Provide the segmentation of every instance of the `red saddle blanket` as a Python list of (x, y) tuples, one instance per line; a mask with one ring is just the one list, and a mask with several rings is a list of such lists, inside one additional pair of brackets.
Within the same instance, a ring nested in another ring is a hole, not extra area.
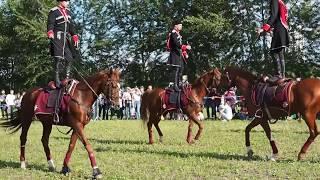
[[(178, 92), (176, 92), (172, 89), (168, 89), (170, 88), (164, 90), (161, 94), (162, 106), (163, 110), (173, 110), (178, 108)], [(189, 85), (183, 87), (181, 92), (180, 93), (180, 108), (182, 108), (188, 105), (189, 103), (188, 97), (192, 96), (191, 95), (191, 89), (192, 89), (191, 85)]]
[[(41, 91), (37, 98), (35, 105), (35, 110), (34, 108), (35, 114), (53, 114), (54, 112), (54, 107), (52, 106), (48, 106), (48, 102), (50, 94), (48, 91), (42, 90), (44, 91)], [(71, 99), (71, 96), (69, 95), (63, 95), (60, 106), (60, 113), (63, 113), (61, 114), (68, 112), (68, 106)]]
[(255, 85), (252, 91), (252, 95), (251, 98), (253, 102), (256, 106), (261, 106), (264, 104), (272, 106), (279, 106), (283, 108), (286, 108), (288, 104), (291, 88), (294, 83), (292, 80), (276, 86), (271, 86), (267, 84), (263, 83), (259, 83)]

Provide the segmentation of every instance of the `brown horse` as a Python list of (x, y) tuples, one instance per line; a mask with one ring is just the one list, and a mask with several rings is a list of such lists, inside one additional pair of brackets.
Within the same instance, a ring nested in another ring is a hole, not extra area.
[[(119, 105), (119, 86), (120, 74), (119, 70), (111, 70), (102, 71), (88, 78), (78, 84), (68, 105), (68, 113), (62, 115), (63, 121), (59, 125), (71, 127), (73, 130), (70, 141), (68, 150), (63, 163), (62, 173), (66, 174), (71, 171), (68, 165), (78, 137), (87, 150), (93, 171), (93, 178), (101, 178), (102, 174), (98, 168), (92, 148), (87, 138), (84, 133), (84, 128), (90, 121), (91, 108), (94, 102), (97, 98), (97, 94), (104, 93), (115, 105)], [(42, 143), (48, 162), (50, 171), (55, 171), (55, 166), (53, 162), (49, 147), (49, 137), (51, 133), (53, 122), (52, 115), (35, 115), (34, 108), (37, 97), (43, 89), (41, 88), (35, 88), (28, 91), (24, 96), (21, 103), (21, 109), (14, 114), (9, 120), (2, 123), (1, 126), (12, 130), (12, 133), (17, 132), (20, 128), (22, 129), (20, 139), (20, 156), (21, 168), (26, 169), (25, 156), (25, 147), (27, 139), (27, 134), (32, 121), (35, 117), (42, 123), (43, 127)]]
[[(203, 105), (203, 98), (209, 93), (209, 89), (217, 86), (220, 82), (220, 73), (217, 68), (206, 73), (197, 79), (192, 85), (190, 95), (188, 98), (188, 105), (182, 108), (183, 113), (187, 115), (189, 119), (189, 124), (187, 138), (187, 143), (193, 143), (194, 141), (199, 139), (201, 134), (203, 130), (203, 125), (198, 115), (202, 111)], [(145, 92), (142, 97), (142, 104), (141, 106), (142, 118), (145, 124), (147, 124), (148, 129), (149, 141), (149, 145), (154, 143), (153, 137), (152, 126), (153, 124), (157, 130), (159, 135), (160, 141), (161, 143), (163, 139), (163, 135), (158, 125), (161, 119), (161, 116), (164, 115), (164, 116), (170, 111), (175, 111), (173, 110), (164, 110), (162, 104), (163, 106), (161, 95), (166, 90), (158, 88), (153, 90)], [(192, 138), (192, 127), (195, 122), (199, 128), (194, 140)]]
[(250, 133), (251, 129), (260, 124), (264, 130), (272, 148), (271, 160), (276, 160), (278, 153), (278, 149), (276, 145), (275, 140), (272, 138), (271, 131), (269, 124), (270, 118), (271, 117), (275, 119), (281, 118), (295, 113), (299, 113), (303, 116), (306, 123), (309, 129), (310, 136), (302, 147), (298, 155), (298, 160), (301, 160), (305, 155), (309, 146), (314, 140), (319, 133), (317, 128), (316, 121), (316, 116), (320, 109), (320, 80), (311, 78), (305, 79), (299, 82), (295, 82), (292, 87), (289, 91), (288, 109), (286, 112), (279, 109), (279, 107), (269, 107), (269, 116), (266, 109), (262, 109), (262, 116), (255, 116), (255, 112), (256, 113), (260, 108), (253, 103), (252, 96), (252, 89), (256, 83), (258, 79), (256, 76), (251, 73), (242, 70), (238, 68), (231, 67), (227, 67), (224, 72), (222, 76), (221, 83), (221, 87), (229, 86), (236, 86), (240, 91), (245, 98), (248, 109), (250, 115), (256, 117), (247, 126), (245, 130), (245, 142), (247, 149), (247, 153), (250, 158), (253, 154), (250, 144)]

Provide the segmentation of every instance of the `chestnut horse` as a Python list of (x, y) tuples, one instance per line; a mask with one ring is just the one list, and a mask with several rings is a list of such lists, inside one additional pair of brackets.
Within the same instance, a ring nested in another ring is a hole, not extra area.
[[(295, 82), (292, 86), (291, 90), (289, 90), (289, 100), (288, 105), (289, 109), (287, 112), (281, 111), (279, 107), (270, 107), (269, 110), (271, 117), (276, 119), (284, 117), (296, 113), (300, 113), (303, 117), (309, 129), (309, 137), (302, 147), (298, 155), (298, 160), (301, 160), (305, 155), (309, 146), (314, 140), (319, 133), (317, 128), (316, 121), (316, 116), (320, 109), (320, 80), (311, 78), (303, 80), (299, 82)], [(245, 142), (247, 149), (247, 153), (250, 158), (254, 154), (250, 145), (250, 133), (251, 129), (260, 124), (264, 130), (272, 148), (271, 160), (276, 160), (278, 153), (278, 149), (276, 145), (275, 140), (272, 138), (271, 131), (269, 124), (270, 116), (268, 116), (266, 111), (264, 108), (262, 112), (262, 118), (254, 115), (260, 107), (255, 106), (253, 102), (251, 97), (252, 93), (252, 89), (258, 79), (255, 75), (246, 71), (242, 70), (238, 68), (231, 67), (227, 67), (224, 71), (221, 81), (221, 86), (236, 86), (240, 91), (245, 98), (248, 111), (251, 116), (255, 116), (253, 121), (248, 124), (245, 130)]]
[[(202, 111), (203, 105), (203, 99), (209, 92), (209, 88), (216, 88), (220, 81), (220, 73), (216, 67), (215, 69), (211, 71), (206, 73), (197, 79), (192, 85), (191, 94), (188, 98), (188, 105), (182, 108), (183, 113), (187, 115), (189, 119), (189, 124), (187, 138), (187, 142), (190, 144), (199, 139), (203, 129), (203, 125), (198, 115)], [(164, 110), (162, 107), (162, 102), (161, 95), (166, 90), (158, 88), (153, 90), (147, 91), (143, 94), (142, 99), (141, 110), (143, 122), (147, 125), (149, 138), (149, 144), (153, 144), (154, 142), (153, 138), (152, 125), (154, 125), (159, 135), (160, 141), (161, 143), (163, 139), (163, 135), (159, 127), (159, 123), (162, 115), (166, 115), (169, 111)], [(195, 122), (199, 128), (194, 140), (192, 138), (192, 127)]]
[[(120, 74), (119, 70), (104, 70), (90, 77), (83, 81), (79, 82), (68, 105), (68, 113), (62, 115), (63, 120), (59, 125), (71, 127), (73, 130), (70, 141), (68, 150), (63, 163), (62, 173), (66, 174), (71, 171), (68, 165), (78, 137), (87, 150), (93, 171), (93, 178), (101, 178), (102, 174), (98, 168), (92, 148), (87, 138), (84, 133), (84, 128), (90, 121), (91, 107), (97, 98), (97, 94), (104, 93), (115, 105), (119, 105), (119, 88)], [(20, 139), (20, 156), (21, 168), (26, 169), (25, 156), (25, 147), (27, 139), (27, 134), (34, 117), (38, 119), (42, 123), (43, 127), (42, 143), (49, 165), (49, 170), (54, 171), (55, 167), (49, 148), (49, 137), (51, 133), (53, 122), (52, 115), (35, 115), (34, 108), (37, 97), (43, 89), (41, 88), (35, 88), (28, 91), (24, 96), (21, 103), (21, 109), (11, 116), (9, 120), (2, 123), (1, 126), (12, 130), (12, 133), (17, 132), (20, 128), (22, 129)]]

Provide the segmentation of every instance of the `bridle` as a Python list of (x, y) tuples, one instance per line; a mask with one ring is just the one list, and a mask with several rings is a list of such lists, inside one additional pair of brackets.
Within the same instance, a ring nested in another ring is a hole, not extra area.
[(113, 80), (109, 78), (106, 82), (104, 86), (104, 90), (105, 89), (107, 90), (106, 94), (105, 94), (109, 101), (112, 103), (116, 104), (113, 99), (112, 97), (117, 97), (119, 96), (118, 92), (117, 94), (114, 94), (113, 90), (117, 88), (113, 88), (116, 87), (118, 88), (116, 89), (120, 88), (118, 86), (118, 81), (114, 80)]

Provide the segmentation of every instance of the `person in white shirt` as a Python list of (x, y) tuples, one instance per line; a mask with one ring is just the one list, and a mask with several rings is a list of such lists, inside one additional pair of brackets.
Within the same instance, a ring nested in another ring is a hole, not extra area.
[(141, 96), (142, 94), (140, 90), (136, 87), (134, 90), (133, 95), (132, 93), (133, 104), (133, 108), (135, 111), (135, 113), (136, 119), (140, 119), (140, 114), (141, 100)]
[(125, 91), (123, 93), (122, 97), (125, 114), (127, 120), (128, 119), (130, 118), (130, 109), (132, 101), (132, 98), (130, 93), (131, 89), (130, 87), (127, 87)]
[(219, 106), (219, 110), (222, 121), (226, 122), (227, 121), (231, 120), (233, 118), (233, 114), (231, 106), (230, 106), (228, 101), (225, 101), (224, 97), (222, 97), (221, 100), (221, 105)]
[(15, 109), (15, 104), (16, 96), (14, 95), (14, 91), (12, 90), (10, 90), (10, 95), (9, 93), (6, 97), (6, 101), (5, 99), (7, 107), (7, 111), (10, 116), (10, 118), (13, 113), (14, 107)]

